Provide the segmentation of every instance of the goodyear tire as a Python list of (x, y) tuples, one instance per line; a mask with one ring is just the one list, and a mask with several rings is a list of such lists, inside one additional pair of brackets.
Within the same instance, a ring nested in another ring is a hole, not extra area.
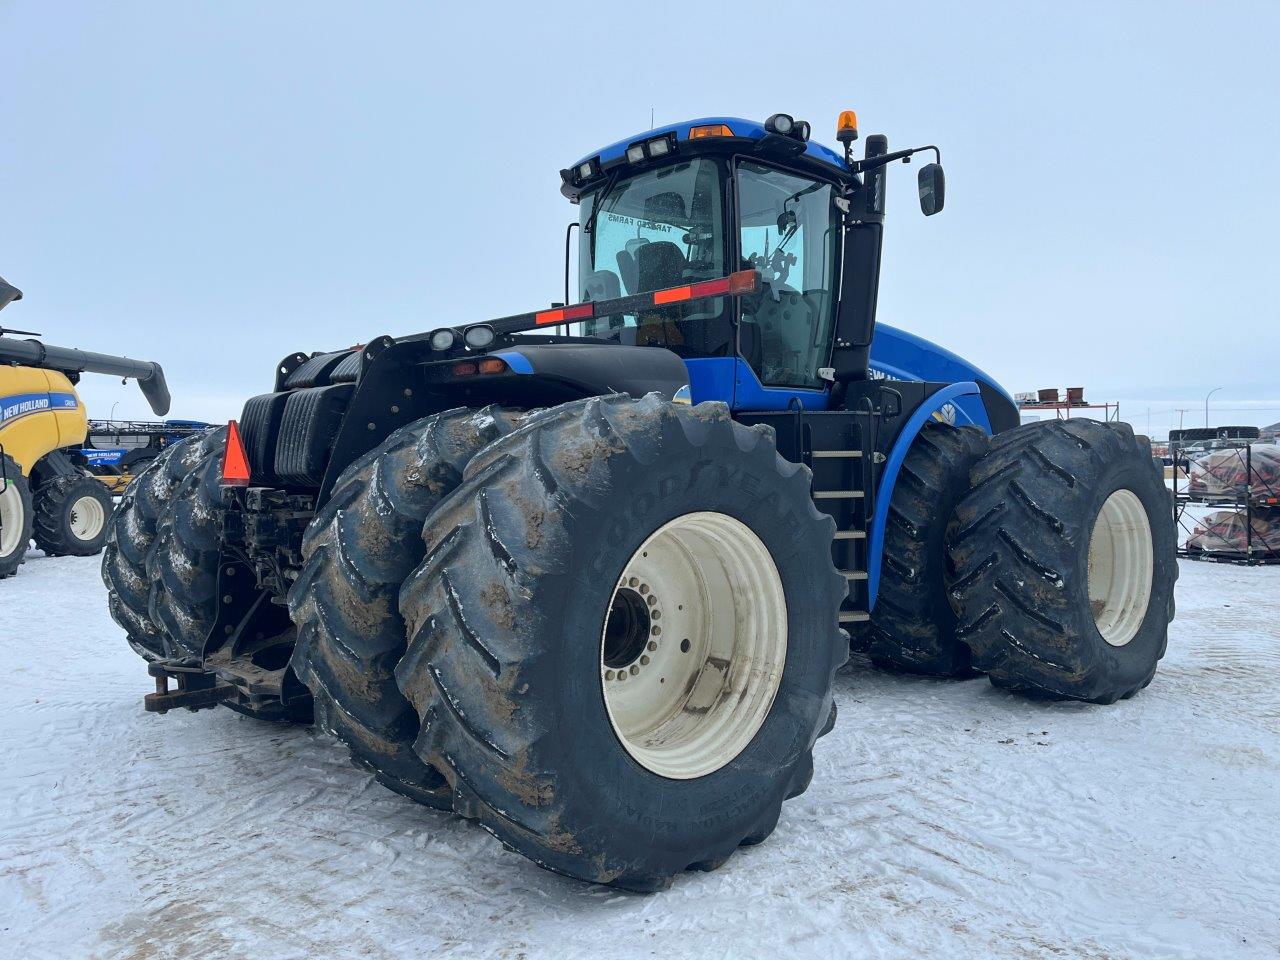
[(733, 423), (724, 404), (677, 405), (652, 394), (640, 400), (610, 395), (546, 410), (472, 460), (461, 487), (430, 516), (424, 531), (426, 556), (399, 594), (410, 642), (395, 677), (421, 721), (415, 751), (444, 774), (454, 794), (453, 807), (544, 868), (574, 877), (641, 891), (665, 887), (682, 869), (715, 869), (741, 844), (760, 842), (776, 827), (782, 800), (803, 792), (812, 776), (812, 746), (832, 718), (832, 675), (848, 656), (847, 638), (836, 622), (847, 585), (831, 564), (832, 520), (812, 507), (809, 471), (777, 456), (770, 430)]
[(0, 482), (0, 579), (13, 576), (24, 559), (33, 534), (34, 512), (30, 487), (16, 462), (9, 455), (0, 454), (0, 476), (6, 478)]
[(988, 449), (989, 439), (981, 429), (930, 421), (913, 441), (898, 475), (890, 503), (883, 547), (882, 575), (871, 619), (867, 652), (874, 663), (885, 668), (936, 676), (963, 676), (972, 674), (969, 647), (956, 637), (956, 617), (948, 601), (945, 574), (946, 559), (945, 534), (954, 506), (967, 488), (970, 468)]
[(971, 487), (957, 507), (948, 534), (950, 598), (960, 622), (957, 634), (971, 647), (975, 667), (988, 673), (995, 685), (1051, 697), (1107, 704), (1131, 696), (1150, 682), (1165, 650), (1177, 574), (1175, 528), (1164, 480), (1127, 424), (1056, 420), (1026, 425), (1000, 434), (971, 473)]
[(151, 586), (148, 609), (151, 620), (162, 630), (167, 648), (176, 656), (202, 657), (205, 640), (218, 612), (217, 579), (221, 552), (220, 529), (217, 510), (221, 500), (221, 464), (227, 433), (225, 427), (204, 436), (192, 452), (200, 454), (199, 461), (171, 490), (170, 502), (156, 524), (156, 534), (146, 556), (145, 567)]
[(512, 430), (516, 416), (493, 406), (480, 410), (456, 409), (405, 426), (344, 471), (335, 485), (332, 498), (309, 527), (302, 544), (304, 567), (289, 596), (290, 612), (299, 634), (292, 659), (294, 671), (313, 693), (317, 723), (347, 745), (358, 764), (372, 768), (382, 784), (422, 802), (448, 810), (451, 795), (441, 775), (412, 752), (418, 719), (396, 685), (393, 670), (405, 648), (405, 628), (396, 605), (401, 584), (423, 558), (422, 526), (429, 512), (461, 482), (464, 467), (480, 449)]
[(113, 498), (103, 483), (95, 478), (83, 475), (69, 475), (54, 478), (37, 489), (34, 500), (36, 517), (33, 534), (37, 547), (50, 556), (92, 556), (102, 551), (108, 534), (108, 521), (114, 509)]
[(213, 449), (221, 449), (226, 430), (215, 430), (182, 441), (168, 448), (129, 485), (110, 518), (102, 565), (102, 576), (107, 589), (109, 608), (113, 618), (125, 631), (130, 646), (141, 656), (150, 661), (178, 655), (160, 627), (152, 618), (149, 609), (153, 585), (146, 571), (146, 558), (154, 542), (159, 521), (169, 507), (173, 491)]

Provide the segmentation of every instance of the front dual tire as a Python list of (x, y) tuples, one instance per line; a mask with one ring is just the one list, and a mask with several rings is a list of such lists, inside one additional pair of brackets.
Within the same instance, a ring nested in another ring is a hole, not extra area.
[(578, 878), (640, 890), (659, 889), (684, 869), (717, 867), (741, 844), (762, 841), (775, 827), (783, 800), (804, 790), (812, 774), (812, 746), (830, 719), (832, 675), (848, 654), (836, 621), (846, 583), (830, 563), (831, 522), (809, 500), (809, 472), (778, 457), (768, 430), (734, 424), (723, 405), (678, 406), (652, 396), (596, 398), (548, 410), (474, 458), (459, 489), (427, 520), (425, 559), (401, 589), (400, 609), (408, 629), (408, 649), (396, 668), (397, 682), (421, 721), (414, 749), (449, 781), (457, 813), (476, 819), (508, 845), (549, 869)]

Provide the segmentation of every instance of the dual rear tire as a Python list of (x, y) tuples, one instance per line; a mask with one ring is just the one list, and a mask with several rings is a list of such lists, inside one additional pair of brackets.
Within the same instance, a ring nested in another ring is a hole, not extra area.
[(1126, 424), (1057, 420), (1020, 426), (989, 439), (973, 428), (928, 423), (907, 455), (893, 493), (884, 544), (883, 572), (866, 651), (878, 666), (935, 676), (987, 674), (996, 686), (1044, 697), (1106, 703), (1131, 696), (1150, 682), (1165, 649), (1177, 574), (1174, 524), (1161, 471), (1154, 468), (1149, 449)]
[[(226, 428), (218, 428), (168, 447), (129, 486), (109, 520), (102, 569), (112, 618), (124, 629), (130, 647), (147, 661), (195, 655), (205, 639), (200, 626), (212, 621), (217, 600), (206, 587), (206, 580), (213, 572), (202, 567), (193, 568), (186, 578), (169, 578), (168, 584), (157, 564), (173, 567), (173, 557), (166, 555), (175, 548), (174, 514), (182, 507), (176, 543), (189, 543), (193, 535), (192, 515), (209, 513), (196, 501), (206, 489), (195, 480), (216, 467), (225, 442)], [(200, 577), (198, 584), (187, 586), (186, 579)], [(166, 593), (178, 589), (182, 596), (169, 597)], [(177, 616), (178, 611), (194, 611), (186, 617)], [(158, 539), (163, 543), (160, 551), (155, 550)]]
[(947, 538), (950, 600), (957, 616), (956, 638), (971, 650), (974, 667), (988, 674), (996, 686), (1046, 697), (1107, 704), (1132, 696), (1150, 683), (1166, 647), (1177, 576), (1176, 529), (1162, 473), (1153, 466), (1149, 446), (1138, 439), (1127, 424), (1079, 420), (1053, 421), (1019, 427), (995, 437), (991, 452), (973, 468), (970, 488), (955, 510)]

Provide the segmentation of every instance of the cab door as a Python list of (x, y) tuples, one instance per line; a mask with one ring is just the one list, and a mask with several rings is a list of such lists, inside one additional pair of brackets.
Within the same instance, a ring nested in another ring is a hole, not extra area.
[(734, 165), (738, 269), (756, 269), (762, 276), (762, 289), (756, 296), (742, 297), (733, 407), (740, 410), (779, 410), (794, 406), (797, 401), (807, 409), (825, 409), (828, 401), (827, 384), (817, 372), (830, 363), (837, 290), (840, 219), (832, 184), (741, 157)]

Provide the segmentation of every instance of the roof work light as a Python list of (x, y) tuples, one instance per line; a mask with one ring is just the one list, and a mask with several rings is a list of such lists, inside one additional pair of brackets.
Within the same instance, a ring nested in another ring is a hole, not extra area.
[(646, 159), (655, 159), (663, 157), (672, 152), (674, 144), (669, 134), (656, 138), (635, 143), (628, 147), (625, 154), (627, 161), (631, 163), (638, 163)]

